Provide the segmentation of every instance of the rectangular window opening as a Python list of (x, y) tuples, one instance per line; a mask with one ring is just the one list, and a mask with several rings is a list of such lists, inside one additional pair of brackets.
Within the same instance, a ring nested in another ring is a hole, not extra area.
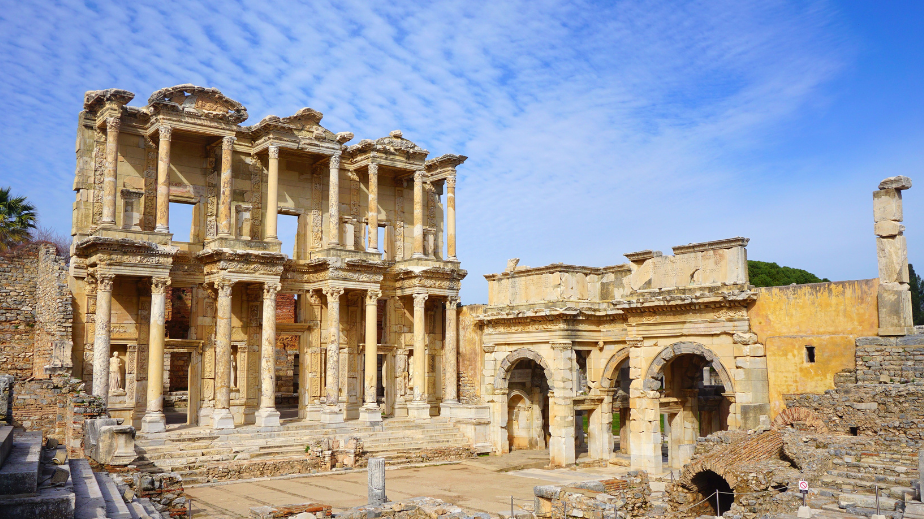
[(816, 363), (816, 352), (814, 346), (805, 345), (805, 359), (806, 363)]
[(296, 259), (295, 248), (297, 243), (298, 215), (279, 214), (277, 220), (277, 236), (281, 243), (281, 252), (285, 254), (291, 259)]
[(378, 239), (378, 249), (380, 253), (385, 253), (386, 249), (386, 241), (385, 243), (386, 229), (384, 225), (378, 227), (377, 233)]
[(858, 436), (859, 430), (860, 429), (856, 426), (850, 426), (849, 429), (850, 435), (853, 436)]
[(173, 241), (190, 243), (192, 241), (193, 231), (193, 216), (196, 205), (194, 204), (178, 202), (169, 202), (169, 229), (173, 236)]

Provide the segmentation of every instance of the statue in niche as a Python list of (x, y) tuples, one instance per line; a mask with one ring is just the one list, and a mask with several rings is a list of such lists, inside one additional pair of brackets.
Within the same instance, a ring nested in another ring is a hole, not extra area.
[(122, 372), (123, 361), (121, 359), (118, 351), (114, 351), (110, 360), (109, 369), (109, 389), (111, 394), (124, 394)]
[(231, 388), (238, 388), (238, 379), (237, 354), (232, 352), (231, 357), (231, 369), (230, 384)]

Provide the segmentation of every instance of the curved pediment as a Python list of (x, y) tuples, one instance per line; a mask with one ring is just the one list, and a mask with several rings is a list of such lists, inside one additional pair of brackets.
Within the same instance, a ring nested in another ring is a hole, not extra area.
[(242, 104), (227, 97), (217, 89), (201, 87), (190, 84), (184, 84), (158, 90), (152, 94), (148, 100), (149, 106), (159, 105), (172, 107), (184, 112), (194, 112), (202, 116), (223, 119), (235, 124), (239, 124), (248, 118), (247, 110)]

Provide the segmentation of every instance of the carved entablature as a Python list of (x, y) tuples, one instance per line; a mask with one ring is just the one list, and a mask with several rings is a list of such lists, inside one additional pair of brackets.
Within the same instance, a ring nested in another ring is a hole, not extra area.
[(174, 256), (171, 271), (171, 276), (194, 278), (198, 279), (204, 276), (204, 266), (188, 251), (181, 250)]
[(438, 293), (445, 295), (456, 295), (460, 289), (461, 283), (468, 271), (439, 267), (430, 267), (421, 269), (399, 268), (394, 275), (396, 291), (398, 295), (408, 295), (423, 290), (427, 292)]
[[(746, 309), (747, 305), (757, 300), (757, 292), (737, 287), (727, 287), (731, 290), (719, 291), (701, 291), (691, 294), (669, 294), (631, 299), (615, 300), (611, 302), (614, 307), (628, 314), (663, 314), (667, 316), (696, 314), (698, 310), (707, 309), (726, 308), (735, 309), (735, 313), (742, 313), (736, 309), (744, 309), (743, 317), (746, 317)], [(709, 310), (705, 313), (713, 312)]]
[(449, 154), (445, 154), (436, 158), (425, 161), (425, 167), (431, 182), (433, 181), (455, 176), (455, 168), (465, 162), (469, 158), (463, 155)]
[(404, 138), (401, 131), (396, 130), (391, 132), (389, 136), (375, 140), (365, 139), (356, 144), (346, 148), (345, 155), (351, 159), (354, 164), (360, 164), (369, 161), (374, 154), (376, 162), (411, 172), (425, 169), (425, 161), (429, 151), (422, 148), (413, 142)]
[(280, 118), (274, 115), (269, 115), (253, 126), (243, 129), (250, 131), (255, 144), (255, 149), (261, 149), (270, 142), (279, 145), (287, 145), (296, 149), (305, 149), (309, 151), (319, 151), (326, 154), (331, 154), (339, 151), (342, 145), (353, 138), (353, 134), (349, 132), (335, 133), (319, 125), (324, 114), (310, 108), (302, 108), (294, 115)]
[(239, 124), (248, 118), (247, 110), (242, 104), (225, 96), (218, 89), (201, 87), (190, 84), (185, 84), (162, 89), (153, 93), (148, 100), (148, 107), (155, 112), (169, 112), (189, 114), (224, 121), (231, 124)]
[(79, 241), (75, 247), (75, 256), (85, 261), (86, 267), (102, 270), (121, 275), (131, 275), (150, 276), (154, 274), (166, 275), (171, 268), (174, 255), (179, 251), (177, 247), (133, 240), (92, 236)]
[(207, 281), (213, 281), (217, 279), (223, 279), (241, 281), (254, 281), (259, 282), (277, 280), (284, 270), (285, 254), (273, 252), (253, 251), (241, 251), (220, 248), (204, 250), (196, 255), (196, 259), (203, 264)]
[(120, 116), (122, 107), (132, 100), (135, 94), (126, 90), (113, 88), (111, 89), (86, 91), (84, 101), (84, 108), (87, 112), (96, 113), (98, 118), (98, 124), (109, 116), (116, 117)]
[(375, 262), (358, 259), (330, 258), (321, 258), (305, 262), (290, 260), (286, 262), (281, 278), (285, 290), (307, 290), (329, 286), (341, 286), (349, 288), (370, 289), (369, 285), (380, 286), (388, 266), (383, 262)]

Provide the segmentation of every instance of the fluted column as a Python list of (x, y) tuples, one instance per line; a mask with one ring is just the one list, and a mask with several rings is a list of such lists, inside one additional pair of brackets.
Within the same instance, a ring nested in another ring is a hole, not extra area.
[(104, 403), (108, 403), (109, 389), (109, 366), (111, 331), (111, 304), (114, 275), (106, 273), (98, 273), (96, 277), (97, 281), (95, 324), (93, 374), (93, 394), (101, 398)]
[(455, 296), (448, 296), (446, 304), (446, 323), (445, 342), (443, 347), (444, 359), (443, 368), (444, 376), (443, 399), (443, 404), (453, 404), (458, 403), (458, 369), (457, 365), (458, 357), (457, 320), (457, 309), (459, 302), (459, 298)]
[(106, 152), (106, 163), (104, 172), (103, 189), (103, 202), (102, 213), (100, 223), (100, 227), (111, 227), (115, 226), (116, 203), (116, 184), (118, 157), (118, 141), (121, 122), (119, 118), (116, 117), (106, 118), (107, 133)]
[(165, 331), (165, 304), (167, 288), (170, 284), (170, 279), (166, 277), (152, 278), (150, 324), (148, 366), (148, 377), (146, 411), (142, 421), (142, 432), (149, 433), (165, 432), (166, 428), (166, 423), (163, 411), (163, 387), (164, 357)]
[(229, 237), (232, 235), (231, 230), (232, 214), (231, 216), (231, 205), (233, 189), (232, 168), (232, 154), (235, 137), (231, 136), (227, 136), (222, 139), (221, 171), (220, 182), (220, 200), (218, 228), (218, 235), (224, 237)]
[(260, 408), (256, 413), (256, 426), (273, 427), (280, 425), (280, 414), (275, 407), (275, 386), (276, 382), (275, 371), (276, 321), (276, 300), (277, 294), (281, 287), (279, 283), (265, 283), (263, 295), (262, 335), (261, 354), (261, 393)]
[(456, 229), (455, 206), (455, 190), (456, 178), (453, 174), (446, 179), (447, 197), (446, 196), (447, 208), (447, 239), (448, 259), (452, 261), (457, 261), (456, 250)]
[(414, 372), (413, 376), (414, 384), (414, 401), (408, 405), (409, 417), (417, 419), (430, 419), (429, 405), (427, 401), (426, 382), (426, 334), (425, 303), (429, 294), (414, 294), (414, 324), (414, 343), (413, 358)]
[(156, 225), (155, 232), (169, 233), (169, 182), (170, 152), (172, 133), (172, 127), (165, 125), (161, 125), (159, 129), (157, 185), (156, 214)]
[(340, 244), (339, 240), (340, 218), (339, 183), (339, 173), (341, 157), (340, 152), (330, 157), (329, 184), (329, 230), (328, 247), (338, 247)]
[(269, 158), (268, 171), (267, 197), (266, 210), (266, 223), (264, 239), (269, 241), (278, 240), (277, 230), (278, 210), (278, 178), (279, 156), (279, 146), (271, 145), (268, 149)]
[(212, 414), (212, 429), (227, 429), (234, 428), (234, 421), (230, 411), (231, 344), (232, 323), (231, 318), (233, 281), (221, 280), (215, 283), (218, 292), (216, 330), (216, 361), (215, 384), (215, 408)]
[(360, 419), (368, 423), (378, 423), (382, 421), (380, 409), (377, 402), (378, 371), (377, 354), (377, 316), (378, 300), (381, 296), (381, 290), (369, 290), (366, 295), (365, 342), (365, 363), (364, 367), (365, 381), (364, 404), (360, 411)]
[(374, 163), (370, 163), (368, 167), (369, 186), (368, 184), (369, 196), (368, 229), (368, 252), (378, 253), (378, 164)]
[(424, 256), (423, 210), (424, 203), (423, 196), (423, 183), (426, 173), (422, 170), (417, 170), (414, 175), (414, 250), (411, 258), (423, 258)]
[(326, 405), (322, 413), (322, 422), (329, 423), (343, 422), (343, 415), (340, 411), (339, 405), (340, 371), (339, 367), (340, 345), (340, 298), (345, 290), (339, 286), (322, 289), (328, 300), (328, 338), (326, 384)]

